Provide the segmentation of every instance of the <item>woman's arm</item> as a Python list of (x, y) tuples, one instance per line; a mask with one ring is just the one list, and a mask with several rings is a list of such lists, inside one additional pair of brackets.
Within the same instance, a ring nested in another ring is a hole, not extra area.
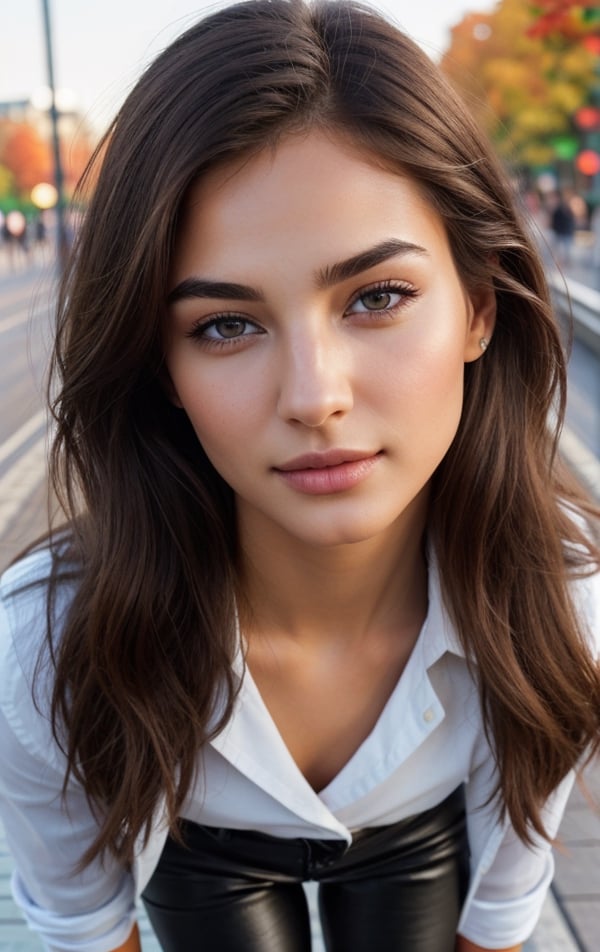
[(141, 952), (141, 945), (138, 927), (139, 926), (135, 925), (128, 939), (121, 945), (117, 948), (112, 951), (114, 952)]
[[(135, 922), (133, 874), (111, 856), (95, 860), (80, 872), (73, 872), (83, 853), (98, 834), (98, 821), (80, 784), (71, 779), (63, 799), (64, 757), (52, 734), (46, 704), (51, 688), (51, 665), (44, 662), (39, 669), (45, 680), (38, 683), (35, 704), (30, 684), (46, 628), (46, 589), (33, 583), (49, 574), (48, 555), (38, 555), (36, 564), (12, 568), (0, 581), (0, 813), (15, 866), (12, 885), (15, 902), (24, 912), (30, 924), (49, 948), (68, 947), (89, 951), (103, 936), (104, 948), (115, 948)], [(122, 948), (127, 952), (141, 952), (136, 931)], [(57, 612), (65, 605), (58, 599)]]
[(486, 949), (469, 941), (469, 940), (459, 935), (457, 937), (456, 948), (455, 952), (521, 952), (522, 948), (521, 944), (509, 948), (492, 950)]

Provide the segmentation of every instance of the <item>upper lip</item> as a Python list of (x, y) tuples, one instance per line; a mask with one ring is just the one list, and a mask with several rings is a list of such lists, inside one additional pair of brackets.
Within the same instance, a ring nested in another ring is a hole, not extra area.
[(307, 453), (292, 459), (276, 467), (279, 471), (289, 471), (309, 469), (320, 469), (369, 458), (378, 454), (369, 450), (333, 449), (328, 451)]

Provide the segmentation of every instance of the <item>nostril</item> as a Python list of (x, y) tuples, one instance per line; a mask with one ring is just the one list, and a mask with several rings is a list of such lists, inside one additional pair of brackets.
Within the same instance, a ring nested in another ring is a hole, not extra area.
[(294, 420), (309, 426), (320, 426), (333, 417), (340, 417), (352, 409), (354, 403), (351, 385), (347, 377), (321, 374), (316, 375), (313, 367), (311, 372), (299, 372), (286, 378), (281, 389), (278, 405), (279, 415), (286, 420)]

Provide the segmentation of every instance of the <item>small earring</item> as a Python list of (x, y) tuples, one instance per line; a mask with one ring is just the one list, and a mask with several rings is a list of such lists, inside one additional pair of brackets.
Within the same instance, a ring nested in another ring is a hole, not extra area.
[(488, 347), (489, 343), (489, 342), (488, 338), (483, 337), (479, 340), (479, 344), (481, 351), (485, 352)]

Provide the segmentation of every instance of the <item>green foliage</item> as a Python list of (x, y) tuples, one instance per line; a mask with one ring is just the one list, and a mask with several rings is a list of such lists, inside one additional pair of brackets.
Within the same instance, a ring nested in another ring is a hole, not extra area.
[(8, 198), (13, 195), (15, 186), (13, 173), (4, 165), (0, 163), (0, 201)]

